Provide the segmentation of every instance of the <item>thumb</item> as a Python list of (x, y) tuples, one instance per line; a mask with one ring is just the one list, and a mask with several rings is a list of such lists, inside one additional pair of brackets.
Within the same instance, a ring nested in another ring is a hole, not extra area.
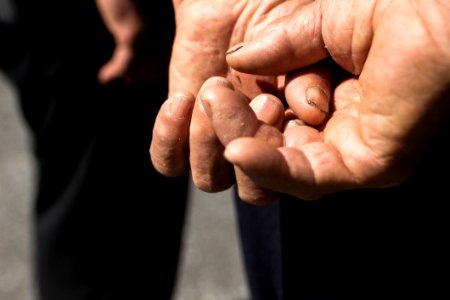
[(322, 26), (321, 7), (316, 1), (299, 8), (290, 14), (270, 23), (268, 28), (257, 34), (256, 38), (248, 42), (239, 44), (229, 49), (226, 56), (226, 60), (230, 67), (241, 72), (254, 74), (267, 75), (274, 75), (286, 73), (295, 69), (315, 63), (326, 58), (329, 54), (325, 47), (322, 35)]

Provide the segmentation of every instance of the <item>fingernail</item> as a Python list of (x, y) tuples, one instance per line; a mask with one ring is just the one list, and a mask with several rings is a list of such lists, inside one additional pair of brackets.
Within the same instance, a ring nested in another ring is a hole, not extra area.
[(250, 104), (253, 110), (259, 119), (269, 124), (275, 123), (279, 116), (283, 113), (284, 109), (277, 100), (270, 95), (260, 95), (253, 100)]
[(205, 112), (209, 118), (212, 118), (212, 113), (210, 105), (208, 101), (201, 98), (201, 103), (203, 108)]
[(227, 51), (226, 54), (227, 55), (231, 54), (236, 52), (242, 48), (243, 48), (244, 44), (241, 44), (237, 45)]
[(299, 119), (293, 119), (288, 121), (287, 121), (285, 125), (285, 130), (288, 129), (300, 126), (303, 126), (307, 124), (303, 121)]
[(193, 106), (193, 101), (184, 95), (180, 94), (175, 94), (177, 95), (172, 96), (171, 100), (169, 104), (169, 113), (174, 117), (178, 119), (183, 119), (187, 117), (190, 113), (191, 110)]
[(328, 97), (325, 91), (321, 88), (317, 86), (307, 87), (305, 94), (305, 99), (307, 103), (308, 104), (316, 108), (322, 113), (326, 115), (328, 115), (329, 107)]

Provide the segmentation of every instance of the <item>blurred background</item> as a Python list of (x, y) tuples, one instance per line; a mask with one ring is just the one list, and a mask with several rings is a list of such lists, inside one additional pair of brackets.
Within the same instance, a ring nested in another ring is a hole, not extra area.
[[(30, 218), (33, 205), (34, 181), (34, 161), (30, 151), (31, 141), (19, 110), (16, 92), (4, 75), (0, 72), (0, 300), (39, 300), (34, 292), (32, 261), (33, 250)], [(179, 276), (173, 300), (249, 300), (247, 284), (244, 276), (236, 223), (234, 207), (229, 190), (215, 194), (205, 193), (191, 186), (189, 197), (190, 201), (185, 229)]]

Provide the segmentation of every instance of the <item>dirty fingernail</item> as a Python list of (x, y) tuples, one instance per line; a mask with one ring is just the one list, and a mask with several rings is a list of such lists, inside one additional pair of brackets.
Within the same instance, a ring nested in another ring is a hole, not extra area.
[(287, 121), (285, 125), (285, 130), (288, 129), (293, 128), (299, 126), (303, 126), (307, 124), (303, 121), (299, 119), (293, 119), (288, 121)]
[(329, 103), (327, 93), (321, 88), (317, 86), (307, 87), (305, 94), (305, 100), (307, 104), (316, 108), (322, 113), (326, 115), (328, 115), (329, 109)]

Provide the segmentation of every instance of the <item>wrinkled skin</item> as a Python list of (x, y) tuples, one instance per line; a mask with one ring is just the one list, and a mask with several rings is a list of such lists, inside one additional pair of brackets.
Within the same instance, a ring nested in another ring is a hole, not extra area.
[[(418, 159), (437, 128), (448, 115), (449, 107), (450, 61), (450, 23), (447, 16), (450, 11), (450, 4), (440, 1), (317, 1), (313, 6), (319, 5), (322, 13), (321, 30), (316, 31), (317, 39), (323, 40), (332, 59), (348, 72), (348, 77), (338, 82), (334, 90), (331, 106), (332, 111), (325, 125), (317, 130), (307, 126), (298, 126), (285, 131), (285, 147), (276, 148), (248, 137), (235, 140), (227, 145), (225, 155), (229, 161), (238, 166), (255, 181), (266, 188), (291, 194), (304, 199), (316, 199), (328, 193), (356, 188), (385, 187), (400, 184), (410, 176)], [(298, 39), (308, 28), (295, 27), (298, 21), (309, 17), (303, 15), (309, 12), (299, 10), (290, 17), (280, 21), (279, 26), (295, 29), (287, 31), (270, 31), (255, 39), (227, 57), (230, 66), (242, 72), (260, 74), (277, 74), (303, 67), (303, 57), (309, 55), (309, 49), (302, 50), (299, 44), (304, 41)], [(286, 90), (287, 101), (297, 114), (293, 104), (295, 100)]]
[[(215, 74), (227, 75), (228, 69), (225, 59), (225, 52), (228, 48), (231, 36), (222, 36), (225, 29), (230, 35), (233, 31), (231, 27), (238, 19), (221, 21), (217, 19), (219, 11), (233, 7), (240, 9), (245, 8), (237, 1), (233, 3), (210, 3), (206, 5), (200, 1), (186, 1), (180, 6), (181, 1), (174, 1), (179, 26), (170, 71), (170, 95), (176, 93), (174, 99), (171, 98), (164, 105), (157, 123), (169, 124), (169, 127), (158, 126), (154, 134), (156, 142), (152, 144), (152, 157), (158, 169), (162, 163), (172, 162), (170, 168), (164, 168), (162, 173), (169, 171), (171, 176), (176, 172), (175, 176), (187, 172), (187, 152), (189, 128), (193, 105), (192, 94), (196, 94), (200, 85), (209, 77)], [(152, 16), (152, 12), (144, 11), (141, 0), (97, 0), (96, 3), (103, 21), (115, 40), (115, 49), (111, 58), (100, 70), (98, 76), (100, 82), (106, 84), (117, 80), (125, 83), (148, 82), (164, 79), (167, 75), (166, 65), (168, 61), (167, 44), (170, 35), (164, 30), (156, 30), (154, 25), (161, 26), (148, 18)], [(228, 169), (229, 165), (223, 157), (223, 147), (212, 130), (209, 136), (204, 134), (212, 126), (203, 111), (196, 109), (193, 124), (197, 124), (198, 131), (193, 125), (190, 135), (194, 155), (191, 159), (192, 163), (199, 162), (193, 169), (194, 180), (200, 188), (210, 191), (217, 190), (217, 185), (209, 183), (210, 179), (205, 180), (205, 166), (220, 165), (213, 170), (207, 170), (208, 176), (220, 185), (219, 190), (228, 187), (233, 183), (232, 173), (222, 172)], [(274, 76), (269, 77), (243, 76), (237, 85), (248, 94), (258, 94), (262, 89), (256, 84), (257, 80), (276, 93), (276, 80)], [(210, 16), (213, 21), (210, 28), (204, 24), (204, 20), (198, 18), (197, 8), (201, 5), (205, 10), (209, 9), (217, 14)], [(251, 12), (246, 12), (241, 19), (242, 25), (249, 21)], [(170, 121), (164, 121), (164, 108), (169, 108)], [(178, 107), (178, 113), (172, 113), (170, 108)], [(210, 155), (217, 158), (213, 163), (209, 162)], [(208, 152), (195, 150), (195, 149), (212, 149)], [(181, 105), (169, 105), (174, 100)], [(242, 37), (235, 37), (235, 41), (242, 41)]]
[[(157, 170), (167, 176), (176, 176), (186, 173), (190, 168), (194, 184), (199, 188), (209, 192), (221, 191), (231, 186), (234, 181), (234, 173), (229, 164), (223, 157), (223, 142), (216, 133), (198, 98), (195, 102), (197, 95), (205, 80), (213, 76), (225, 77), (247, 105), (254, 97), (263, 92), (270, 93), (281, 98), (284, 76), (258, 76), (245, 74), (229, 69), (225, 57), (228, 50), (233, 45), (250, 40), (272, 22), (296, 10), (309, 5), (313, 1), (204, 1), (192, 0), (175, 2), (177, 30), (170, 66), (170, 96), (162, 107), (155, 123), (152, 144), (150, 150), (152, 161)], [(330, 84), (322, 66), (318, 65), (303, 73), (301, 83), (315, 86), (327, 91), (324, 96), (320, 96), (327, 107)], [(238, 185), (241, 196), (254, 198), (253, 202), (259, 202), (259, 198), (266, 193), (256, 191), (246, 195), (246, 183), (252, 185), (237, 168)], [(319, 123), (324, 120), (325, 113), (313, 111), (310, 115), (312, 122)], [(244, 134), (237, 129), (228, 135), (227, 142)], [(256, 129), (251, 125), (251, 129), (245, 131), (245, 135), (252, 136)], [(270, 202), (276, 198), (276, 194), (267, 190), (267, 194), (272, 194)]]
[[(372, 187), (386, 187), (398, 184), (408, 178), (427, 143), (448, 113), (450, 73), (450, 26), (449, 21), (450, 5), (444, 1), (309, 1), (293, 1), (240, 1), (245, 4), (268, 8), (264, 17), (270, 16), (270, 12), (279, 10), (284, 12), (266, 22), (261, 22), (255, 31), (251, 26), (239, 27), (238, 34), (225, 30), (241, 19), (215, 12), (221, 16), (208, 21), (210, 31), (215, 20), (230, 39), (219, 39), (220, 46), (208, 48), (211, 52), (197, 50), (202, 48), (188, 47), (197, 64), (190, 68), (178, 68), (194, 74), (229, 76), (221, 66), (222, 47), (234, 45), (227, 58), (228, 64), (235, 70), (260, 76), (276, 76), (287, 74), (285, 96), (294, 116), (304, 119), (300, 96), (306, 93), (288, 85), (295, 84), (296, 79), (290, 75), (329, 57), (348, 74), (334, 88), (327, 118), (321, 126), (303, 126), (292, 120), (283, 132), (283, 146), (271, 145), (269, 137), (234, 136), (231, 140), (208, 144), (206, 148), (195, 147), (197, 132), (210, 137), (222, 137), (227, 127), (222, 124), (225, 119), (216, 117), (228, 109), (226, 103), (237, 103), (242, 91), (235, 91), (225, 83), (208, 85), (199, 95), (190, 126), (196, 134), (190, 133), (191, 171), (205, 174), (203, 186), (223, 188), (216, 181), (214, 169), (224, 170), (223, 162), (211, 156), (203, 156), (201, 163), (191, 160), (201, 153), (221, 152), (220, 144), (225, 144), (225, 158), (261, 187), (274, 191), (288, 193), (304, 199), (316, 199), (326, 194), (349, 189)], [(187, 143), (189, 113), (177, 124), (163, 108), (155, 125), (157, 136), (152, 147), (159, 152), (152, 161), (161, 173), (171, 176), (187, 171), (186, 152), (176, 152)], [(209, 16), (214, 16), (214, 6), (222, 1), (185, 1), (186, 9), (192, 5), (197, 10), (207, 7)], [(247, 114), (246, 122), (252, 124), (257, 116), (249, 113), (249, 107), (241, 100), (231, 120), (241, 114)], [(200, 103), (208, 109), (208, 118), (198, 119), (195, 111), (202, 111)], [(217, 53), (216, 59), (209, 60), (202, 55)], [(168, 133), (180, 133), (176, 142)], [(243, 13), (239, 8), (221, 11)], [(239, 42), (245, 42), (244, 47), (235, 47)], [(198, 38), (211, 46), (207, 38)], [(194, 32), (201, 37), (202, 29)], [(264, 203), (262, 196), (256, 203)], [(243, 199), (253, 203), (254, 199)], [(269, 2), (274, 5), (263, 6)], [(206, 63), (206, 67), (197, 67)]]

